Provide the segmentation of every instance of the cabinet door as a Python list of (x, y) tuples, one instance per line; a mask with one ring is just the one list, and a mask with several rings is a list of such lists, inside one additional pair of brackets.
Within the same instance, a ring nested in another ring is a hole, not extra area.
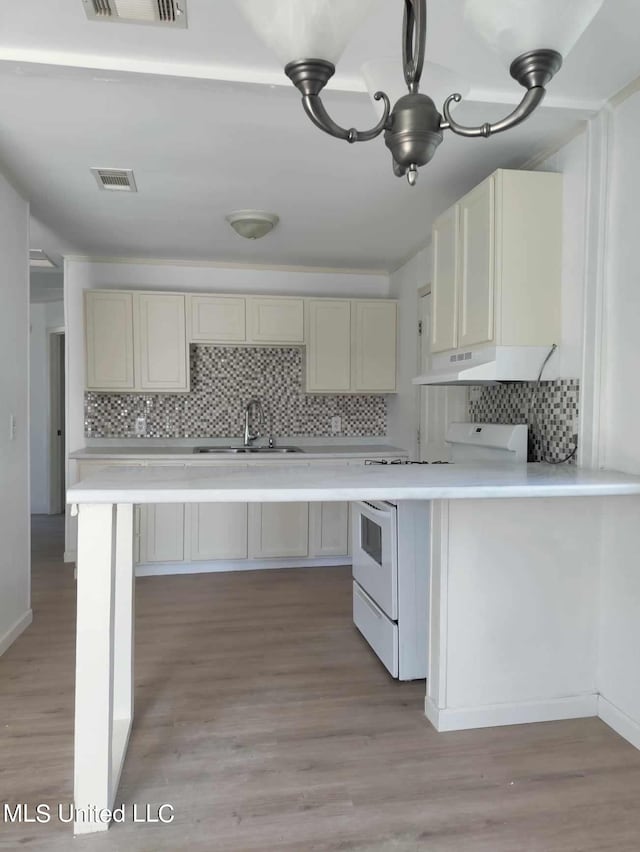
[(439, 352), (457, 348), (457, 312), (458, 248), (458, 233), (459, 207), (457, 204), (436, 221), (433, 228), (433, 263), (431, 333), (431, 352)]
[(352, 390), (359, 392), (373, 393), (396, 392), (396, 303), (386, 301), (358, 301), (352, 302), (353, 329), (353, 352), (354, 370)]
[(140, 562), (145, 563), (170, 562), (182, 562), (184, 558), (184, 504), (145, 504), (140, 507)]
[(185, 297), (181, 295), (156, 293), (135, 295), (135, 321), (136, 385), (139, 389), (160, 391), (171, 390), (189, 390), (189, 381), (188, 348), (186, 338), (185, 311)]
[(246, 559), (248, 551), (248, 508), (246, 503), (202, 503), (187, 505), (188, 554), (187, 558), (194, 561), (228, 559)]
[(307, 351), (306, 355), (307, 367), (307, 392), (348, 392), (351, 387), (351, 306), (348, 300), (317, 299), (307, 301)]
[(249, 333), (248, 338), (250, 342), (265, 343), (304, 343), (304, 301), (300, 299), (270, 298), (255, 297), (248, 299), (249, 321)]
[(460, 233), (461, 237), (458, 347), (469, 346), (492, 341), (494, 336), (494, 262), (495, 248), (494, 231), (495, 217), (494, 194), (495, 177), (490, 177), (471, 192), (460, 203)]
[(244, 297), (201, 295), (191, 295), (190, 300), (190, 340), (196, 342), (244, 342), (246, 338), (246, 301)]
[(346, 556), (349, 551), (349, 502), (321, 502), (309, 504), (309, 556)]
[(249, 504), (249, 556), (253, 558), (288, 557), (306, 557), (308, 553), (308, 522), (309, 508), (308, 503), (273, 503)]
[(85, 291), (85, 339), (86, 361), (86, 388), (92, 390), (132, 390), (134, 386), (133, 323), (133, 294), (121, 292)]

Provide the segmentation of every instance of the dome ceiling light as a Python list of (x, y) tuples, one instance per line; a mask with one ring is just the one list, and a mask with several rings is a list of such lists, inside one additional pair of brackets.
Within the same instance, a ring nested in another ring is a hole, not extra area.
[(234, 230), (242, 237), (253, 240), (259, 239), (265, 236), (272, 231), (279, 221), (279, 217), (275, 214), (263, 211), (255, 210), (238, 210), (227, 215), (226, 219)]
[(519, 105), (501, 121), (471, 127), (456, 123), (451, 108), (463, 98), (459, 91), (446, 97), (441, 114), (433, 98), (418, 91), (425, 62), (427, 22), (427, 0), (404, 0), (403, 41), (402, 45), (404, 81), (408, 91), (392, 106), (385, 91), (375, 91), (374, 100), (382, 102), (382, 114), (377, 124), (368, 130), (346, 129), (333, 122), (319, 95), (336, 71), (335, 65), (352, 35), (377, 4), (379, 0), (237, 0), (240, 8), (257, 33), (284, 63), (284, 71), (301, 93), (304, 110), (315, 125), (328, 134), (351, 143), (370, 140), (384, 133), (385, 143), (391, 152), (394, 175), (407, 177), (410, 184), (415, 185), (419, 167), (429, 163), (441, 142), (445, 129), (465, 137), (486, 137), (511, 129), (526, 120), (542, 102), (548, 84), (561, 67), (563, 61), (598, 12), (605, 0), (478, 0), (466, 0), (464, 7), (465, 20), (510, 64), (510, 74), (526, 91)]

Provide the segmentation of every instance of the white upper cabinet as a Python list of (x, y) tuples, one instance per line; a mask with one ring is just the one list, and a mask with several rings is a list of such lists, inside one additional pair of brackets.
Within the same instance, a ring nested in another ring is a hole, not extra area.
[(206, 295), (191, 295), (189, 299), (190, 307), (190, 340), (194, 342), (227, 343), (237, 343), (246, 341), (246, 297)]
[(189, 376), (188, 349), (186, 339), (185, 297), (181, 295), (156, 293), (137, 294), (134, 304), (136, 385), (140, 390), (184, 391), (189, 389)]
[(496, 342), (504, 346), (545, 346), (559, 341), (561, 333), (561, 305), (563, 206), (562, 174), (546, 172), (501, 171), (496, 176)]
[(396, 343), (397, 307), (395, 302), (379, 300), (358, 300), (352, 302), (353, 336), (353, 375), (352, 388), (353, 392), (374, 393), (390, 393), (396, 391)]
[(556, 341), (560, 334), (562, 246), (562, 176), (556, 173), (498, 170), (436, 221), (433, 231), (434, 258), (431, 351), (435, 353), (450, 350), (465, 349), (492, 343), (498, 346), (546, 346)]
[(85, 291), (85, 332), (87, 389), (109, 391), (187, 391), (189, 387), (189, 361), (186, 334), (185, 296), (177, 294), (153, 293), (137, 293), (117, 291)]
[(462, 199), (459, 205), (460, 249), (458, 326), (458, 346), (465, 347), (492, 341), (494, 336), (494, 300), (495, 212), (494, 195), (495, 177), (490, 177)]
[(458, 239), (459, 205), (455, 205), (436, 221), (432, 233), (433, 254), (432, 306), (431, 321), (431, 352), (438, 352), (456, 348), (458, 340), (457, 318), (458, 278), (458, 266), (459, 262)]
[(299, 344), (304, 343), (304, 300), (300, 298), (252, 297), (247, 299), (249, 328), (248, 338), (250, 342), (280, 344), (284, 343)]
[(87, 386), (89, 390), (173, 392), (189, 391), (189, 342), (225, 345), (306, 346), (306, 391), (310, 393), (392, 393), (396, 391), (397, 306), (395, 301), (378, 299), (293, 298), (273, 296), (241, 296), (95, 290), (85, 294)]
[(115, 291), (111, 292), (89, 290), (85, 292), (86, 364), (86, 388), (92, 390), (134, 390), (133, 309), (133, 293)]
[(351, 391), (351, 304), (349, 300), (309, 299), (307, 303), (307, 354), (306, 358), (307, 370), (306, 392), (331, 392), (342, 393)]
[(306, 330), (307, 368), (306, 391), (313, 393), (392, 393), (396, 391), (396, 346), (397, 310), (396, 302), (388, 300), (354, 300), (308, 299), (307, 304)]

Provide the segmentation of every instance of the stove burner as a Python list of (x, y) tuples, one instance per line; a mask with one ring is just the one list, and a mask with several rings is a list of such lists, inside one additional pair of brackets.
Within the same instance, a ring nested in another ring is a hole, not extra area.
[(364, 463), (366, 465), (385, 465), (389, 464), (394, 465), (415, 465), (438, 464), (448, 464), (451, 462), (438, 460), (432, 462), (424, 461), (413, 461), (399, 458), (391, 460), (383, 459), (366, 459)]

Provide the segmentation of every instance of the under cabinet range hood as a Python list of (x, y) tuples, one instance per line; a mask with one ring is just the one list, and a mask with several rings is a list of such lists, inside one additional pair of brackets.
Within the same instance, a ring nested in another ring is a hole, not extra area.
[[(412, 379), (414, 385), (490, 385), (502, 382), (535, 381), (538, 377), (542, 365), (549, 352), (550, 347), (496, 346), (476, 350), (439, 353), (432, 356), (429, 372)], [(558, 378), (553, 368), (553, 360), (545, 369), (545, 380)]]

